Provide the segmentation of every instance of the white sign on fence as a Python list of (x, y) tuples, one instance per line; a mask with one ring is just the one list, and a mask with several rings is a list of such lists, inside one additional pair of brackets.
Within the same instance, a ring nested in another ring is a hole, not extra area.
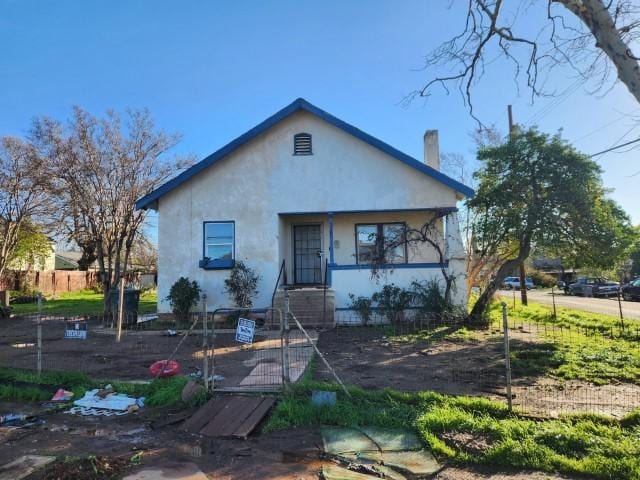
[(255, 321), (243, 318), (239, 318), (236, 333), (236, 341), (244, 343), (251, 344), (253, 340), (255, 329)]
[(64, 336), (65, 339), (76, 339), (87, 340), (87, 321), (67, 321), (66, 324)]

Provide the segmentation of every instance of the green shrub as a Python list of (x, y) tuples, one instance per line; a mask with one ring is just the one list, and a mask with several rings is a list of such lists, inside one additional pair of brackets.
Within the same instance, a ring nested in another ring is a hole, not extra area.
[(255, 297), (258, 292), (257, 287), (260, 277), (254, 270), (247, 266), (241, 261), (237, 261), (231, 271), (229, 277), (224, 281), (225, 285), (225, 292), (232, 298), (235, 305), (242, 308), (251, 308)]
[(176, 320), (180, 324), (184, 324), (188, 322), (190, 312), (193, 307), (196, 306), (200, 299), (201, 288), (196, 281), (191, 281), (185, 277), (180, 277), (171, 287), (169, 294), (166, 298), (169, 302)]
[(411, 284), (411, 292), (413, 296), (413, 302), (419, 309), (420, 314), (425, 315), (435, 314), (440, 315), (450, 311), (450, 306), (445, 302), (444, 294), (437, 280), (433, 279), (432, 280), (420, 282), (421, 281), (413, 281)]
[(372, 298), (364, 296), (359, 296), (357, 297), (349, 292), (349, 296), (350, 302), (348, 308), (355, 311), (360, 317), (362, 321), (363, 325), (367, 326), (371, 319), (372, 313)]
[(383, 286), (381, 291), (374, 293), (372, 297), (373, 301), (377, 302), (384, 316), (393, 324), (400, 322), (404, 319), (404, 310), (412, 305), (413, 296), (412, 292), (406, 289), (397, 286), (393, 283)]

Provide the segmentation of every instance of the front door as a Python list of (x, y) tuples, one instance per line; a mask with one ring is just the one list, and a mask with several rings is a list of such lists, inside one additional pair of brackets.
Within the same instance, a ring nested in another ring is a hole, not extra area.
[(321, 264), (321, 225), (293, 225), (294, 247), (294, 282), (297, 284), (318, 284), (322, 283)]

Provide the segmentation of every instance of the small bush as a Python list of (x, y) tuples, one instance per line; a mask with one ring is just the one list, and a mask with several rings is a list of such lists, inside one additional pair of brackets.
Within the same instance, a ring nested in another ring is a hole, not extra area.
[(196, 306), (200, 299), (201, 288), (196, 281), (191, 281), (185, 277), (180, 277), (171, 287), (169, 294), (166, 298), (169, 302), (177, 322), (181, 324), (188, 322), (190, 312), (193, 307)]
[(556, 285), (556, 280), (553, 276), (541, 271), (537, 270), (531, 270), (527, 272), (528, 276), (532, 279), (535, 285), (538, 285), (546, 288), (550, 288)]
[(350, 302), (348, 308), (355, 311), (360, 317), (362, 321), (363, 325), (367, 326), (371, 319), (372, 313), (372, 298), (363, 296), (359, 296), (357, 297), (349, 292), (349, 296)]
[(253, 300), (258, 292), (257, 287), (260, 277), (254, 270), (247, 266), (241, 261), (237, 261), (230, 273), (229, 278), (224, 280), (225, 286), (225, 292), (233, 299), (234, 303), (237, 307), (247, 308), (251, 308), (253, 304)]
[(404, 312), (412, 303), (413, 295), (411, 291), (399, 287), (392, 283), (393, 284), (384, 285), (381, 291), (373, 294), (372, 299), (377, 302), (382, 312), (389, 321), (393, 324), (400, 322), (404, 319)]
[(426, 315), (434, 314), (441, 315), (450, 310), (450, 306), (446, 302), (441, 288), (438, 282), (434, 279), (422, 282), (414, 281), (411, 284), (411, 292), (413, 296), (413, 302), (418, 307), (421, 314)]

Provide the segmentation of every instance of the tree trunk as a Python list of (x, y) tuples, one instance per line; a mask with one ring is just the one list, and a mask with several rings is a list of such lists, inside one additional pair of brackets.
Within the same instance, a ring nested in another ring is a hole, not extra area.
[(473, 326), (484, 327), (488, 326), (485, 317), (485, 313), (493, 296), (500, 286), (505, 278), (528, 257), (531, 249), (529, 241), (526, 241), (519, 251), (518, 257), (507, 261), (500, 266), (493, 280), (489, 282), (488, 286), (482, 293), (473, 307), (469, 316), (470, 322)]
[(625, 42), (617, 28), (603, 0), (552, 0), (556, 3), (560, 3), (580, 19), (589, 29), (596, 40), (596, 47), (603, 51), (616, 67), (618, 78), (628, 89), (639, 104), (640, 102), (640, 66), (637, 59), (632, 53), (630, 48)]

